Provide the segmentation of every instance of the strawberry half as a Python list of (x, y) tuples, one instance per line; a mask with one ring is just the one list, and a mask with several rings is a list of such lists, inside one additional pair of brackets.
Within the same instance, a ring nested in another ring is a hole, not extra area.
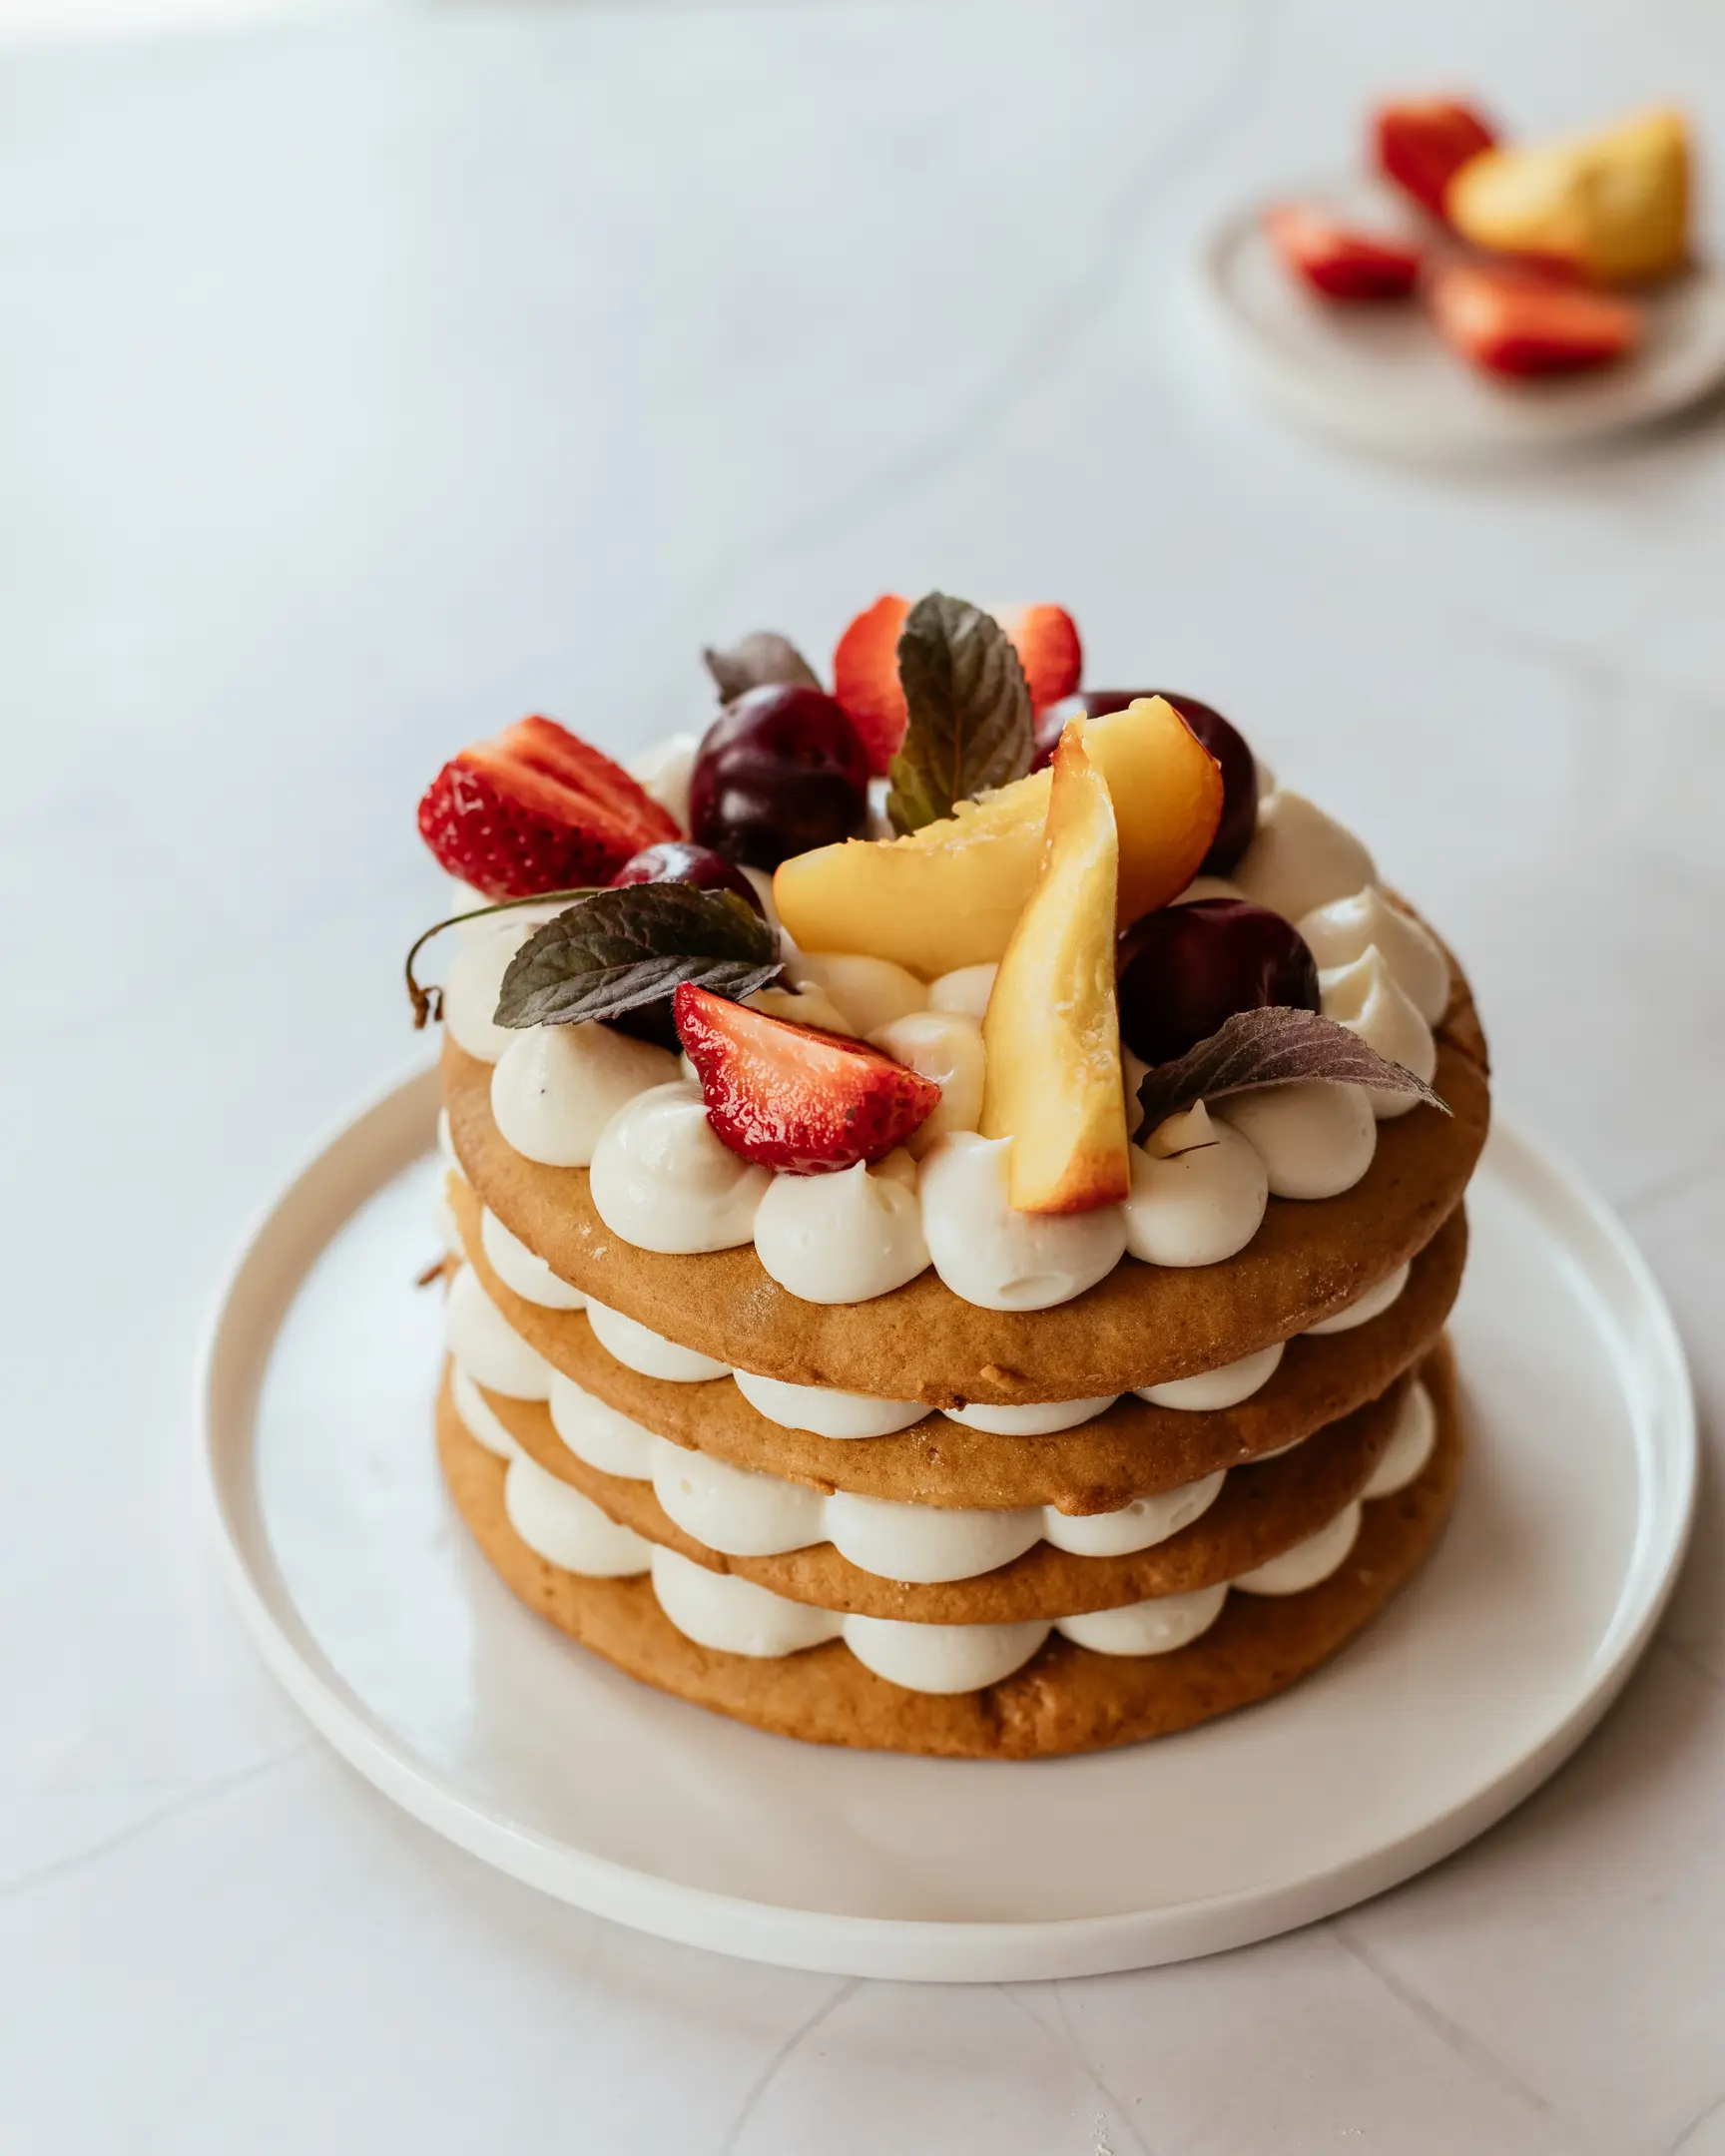
[(1516, 379), (1586, 369), (1615, 361), (1636, 346), (1640, 332), (1640, 316), (1628, 301), (1573, 283), (1556, 281), (1522, 269), (1458, 263), (1444, 266), (1430, 281), (1428, 300), (1438, 331), (1458, 353), (1486, 372)]
[(534, 715), (494, 739), (465, 749), (439, 772), (418, 806), (418, 829), (442, 867), (495, 901), (588, 884), (604, 885), (632, 855), (649, 845), (681, 836), (675, 820), (619, 766), (551, 720)]
[(1434, 216), (1446, 221), (1444, 199), (1449, 182), (1464, 163), (1496, 144), (1496, 132), (1469, 106), (1449, 99), (1402, 100), (1379, 108), (1372, 120), (1372, 161), (1378, 170)]
[(797, 1174), (830, 1173), (882, 1158), (916, 1129), (939, 1102), (941, 1087), (862, 1042), (770, 1016), (686, 982), (674, 991), (677, 1031), (698, 1074), (712, 1127), (727, 1148), (757, 1164)]
[(1415, 245), (1348, 227), (1323, 210), (1307, 204), (1289, 204), (1271, 208), (1262, 218), (1266, 234), (1290, 270), (1326, 298), (1347, 301), (1379, 301), (1407, 297), (1414, 288), (1421, 266), (1421, 251)]
[(852, 721), (867, 753), (871, 773), (884, 775), (902, 740), (908, 717), (897, 670), (897, 644), (911, 602), (890, 593), (879, 599), (851, 622), (841, 637), (834, 654), (834, 695)]
[(996, 611), (996, 617), (1014, 647), (1024, 673), (1033, 711), (1039, 712), (1075, 692), (1081, 676), (1082, 652), (1077, 627), (1068, 612), (1059, 606), (1043, 604)]

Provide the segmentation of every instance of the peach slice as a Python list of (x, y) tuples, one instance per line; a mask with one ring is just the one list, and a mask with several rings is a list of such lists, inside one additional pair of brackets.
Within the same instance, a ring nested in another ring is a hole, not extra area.
[(1067, 725), (1054, 752), (1041, 871), (1002, 957), (982, 1025), (986, 1063), (980, 1128), (983, 1137), (1009, 1137), (1008, 1196), (1013, 1209), (1032, 1214), (1074, 1214), (1125, 1199), (1130, 1180), (1115, 988), (1115, 927), (1120, 847), (1110, 789), (1086, 753), (1081, 721)]
[[(957, 808), (956, 813), (895, 841), (851, 840), (791, 857), (775, 873), (774, 896), (783, 924), (803, 950), (860, 952), (883, 957), (927, 977), (1001, 958), (1037, 877), (1050, 799), (1050, 774), (1046, 769)], [(1168, 701), (1154, 696), (1079, 725), (1085, 754), (1105, 782), (1113, 804), (1119, 842), (1118, 923), (1123, 926), (1178, 894), (1198, 871), (1220, 819), (1223, 797), (1221, 769)]]
[(1637, 114), (1601, 131), (1529, 144), (1499, 146), (1468, 160), (1449, 182), (1444, 203), (1454, 228), (1477, 247), (1563, 263), (1589, 278), (1607, 282), (1655, 277), (1682, 268), (1688, 256), (1688, 147), (1684, 118), (1674, 110), (1658, 109)]

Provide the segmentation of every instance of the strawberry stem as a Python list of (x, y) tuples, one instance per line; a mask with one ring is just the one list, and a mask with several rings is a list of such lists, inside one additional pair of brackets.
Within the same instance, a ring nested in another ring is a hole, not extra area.
[(413, 1012), (414, 1030), (422, 1030), (429, 1020), (442, 1020), (442, 988), (438, 985), (422, 986), (415, 976), (414, 965), (419, 953), (426, 944), (447, 929), (467, 921), (528, 905), (538, 905), (565, 899), (572, 901), (594, 893), (596, 885), (541, 893), (483, 905), (442, 919), (420, 934), (409, 949), (404, 964), (405, 981)]

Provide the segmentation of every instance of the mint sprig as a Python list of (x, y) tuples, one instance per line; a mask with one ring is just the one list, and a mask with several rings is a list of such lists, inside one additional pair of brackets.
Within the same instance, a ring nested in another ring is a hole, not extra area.
[(933, 592), (915, 603), (905, 620), (897, 647), (897, 666), (908, 714), (904, 739), (890, 766), (887, 811), (896, 831), (903, 835), (951, 814), (957, 803), (1020, 778), (1029, 771), (1034, 750), (1030, 698), (1016, 651), (996, 620), (970, 603)]
[(722, 703), (727, 705), (755, 687), (787, 684), (820, 689), (820, 680), (796, 646), (779, 633), (760, 631), (748, 634), (727, 647), (704, 649), (703, 660), (719, 691)]
[(1310, 1010), (1272, 1005), (1235, 1013), (1216, 1031), (1180, 1056), (1151, 1069), (1140, 1084), (1138, 1099), (1143, 1118), (1138, 1135), (1195, 1102), (1302, 1078), (1355, 1083), (1376, 1090), (1411, 1096), (1447, 1114), (1451, 1112), (1435, 1090), (1404, 1067), (1383, 1057), (1350, 1028)]
[(782, 972), (776, 932), (735, 893), (676, 883), (644, 883), (590, 893), (535, 931), (513, 958), (502, 980), (494, 1022), (509, 1029), (610, 1019), (669, 995), (680, 983), (691, 982), (738, 1001), (770, 982)]

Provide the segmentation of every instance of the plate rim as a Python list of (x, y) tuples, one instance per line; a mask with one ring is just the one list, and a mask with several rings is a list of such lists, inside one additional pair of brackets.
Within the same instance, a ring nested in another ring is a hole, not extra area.
[(1553, 423), (1536, 430), (1418, 428), (1393, 415), (1380, 416), (1313, 383), (1308, 369), (1279, 363), (1273, 345), (1237, 307), (1229, 292), (1223, 265), (1232, 250), (1256, 236), (1265, 209), (1296, 196), (1335, 197), (1373, 183), (1373, 175), (1335, 172), (1241, 199), (1211, 214), (1187, 254), (1187, 286), (1211, 333), (1232, 365), (1268, 405), (1334, 442), (1416, 464), (1447, 463), (1464, 468), (1504, 457), (1525, 464), (1603, 445), (1673, 422), (1715, 394), (1725, 382), (1725, 268), (1698, 259), (1687, 274), (1705, 289), (1720, 320), (1714, 353), (1703, 373), (1654, 401), (1603, 414), (1578, 414), (1571, 425), (1555, 423), (1561, 414), (1547, 406)]
[(768, 1963), (837, 1975), (943, 1981), (1002, 1981), (1117, 1972), (1231, 1949), (1336, 1913), (1417, 1875), (1502, 1819), (1567, 1759), (1613, 1703), (1651, 1639), (1680, 1571), (1695, 1511), (1699, 1458), (1692, 1383), (1675, 1322), (1652, 1270), (1610, 1205), (1564, 1157), (1498, 1115), (1485, 1161), (1535, 1178), (1576, 1211), (1624, 1276), (1644, 1331), (1637, 1353), (1656, 1378), (1648, 1407), (1666, 1426), (1659, 1458), (1667, 1479), (1652, 1508), (1664, 1531), (1623, 1572), (1631, 1613), (1537, 1739), (1475, 1791), (1380, 1847), (1350, 1855), (1298, 1881), (1244, 1886), (1169, 1907), (1025, 1920), (882, 1917), (799, 1908), (676, 1882), (524, 1827), (466, 1792), (380, 1724), (330, 1664), (298, 1618), (257, 1521), (248, 1533), (247, 1479), (263, 1377), (285, 1317), (314, 1260), (345, 1220), (429, 1148), (438, 1094), (435, 1064), (395, 1077), (337, 1125), (259, 1210), (218, 1284), (198, 1364), (197, 1424), (208, 1504), (223, 1574), (243, 1622), (271, 1672), (333, 1750), (409, 1816), (503, 1873), (588, 1911), (670, 1940)]

